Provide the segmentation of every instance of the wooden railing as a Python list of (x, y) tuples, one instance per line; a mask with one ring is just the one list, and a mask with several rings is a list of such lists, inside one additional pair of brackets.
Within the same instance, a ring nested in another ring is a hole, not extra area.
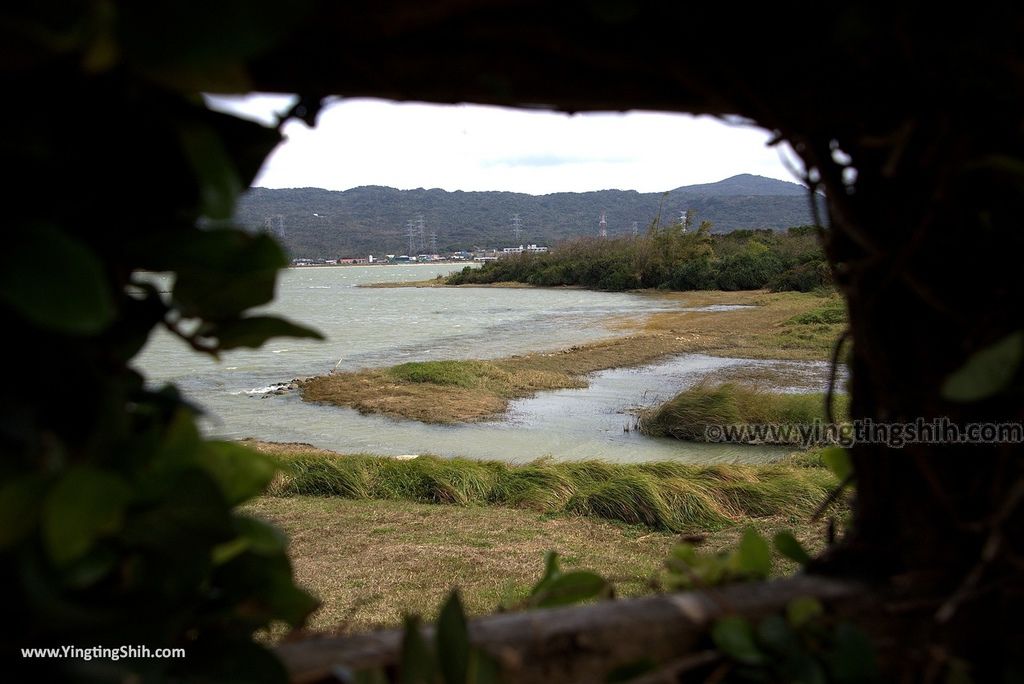
[[(489, 615), (470, 621), (470, 641), (496, 658), (502, 667), (503, 681), (510, 684), (544, 682), (601, 682), (612, 669), (646, 659), (659, 664), (659, 671), (642, 681), (676, 681), (681, 670), (710, 655), (699, 650), (713, 621), (732, 613), (754, 618), (784, 609), (794, 598), (811, 596), (844, 614), (862, 612), (865, 589), (858, 584), (812, 576), (799, 576), (778, 581), (732, 585), (724, 588), (601, 602), (589, 605)], [(401, 631), (391, 630), (340, 637), (311, 637), (278, 646), (277, 652), (287, 666), (294, 684), (342, 681), (339, 672), (391, 666), (397, 663), (401, 641)]]

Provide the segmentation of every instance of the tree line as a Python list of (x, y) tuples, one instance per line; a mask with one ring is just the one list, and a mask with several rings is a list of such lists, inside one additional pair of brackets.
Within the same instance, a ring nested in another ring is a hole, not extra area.
[(793, 227), (783, 232), (768, 230), (739, 230), (722, 234), (711, 233), (711, 223), (705, 221), (695, 230), (689, 225), (662, 226), (654, 223), (644, 235), (611, 239), (585, 238), (564, 242), (546, 254), (526, 253), (511, 255), (477, 268), (468, 267), (449, 277), (448, 284), (483, 284), (499, 282), (522, 282), (540, 286), (573, 285), (608, 291), (653, 288), (675, 290), (738, 290), (759, 289), (809, 291), (831, 287), (831, 273), (817, 237), (819, 229), (814, 226)]

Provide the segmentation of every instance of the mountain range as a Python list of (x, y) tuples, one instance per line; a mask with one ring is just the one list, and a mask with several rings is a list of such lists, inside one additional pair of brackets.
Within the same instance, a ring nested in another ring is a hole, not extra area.
[[(662, 223), (677, 222), (683, 210), (698, 221), (710, 220), (716, 233), (740, 229), (780, 229), (812, 223), (807, 188), (798, 184), (744, 173), (713, 183), (685, 186), (661, 193), (614, 190), (536, 195), (499, 191), (471, 192), (430, 189), (401, 190), (378, 186), (365, 186), (342, 191), (307, 188), (282, 189), (252, 188), (241, 197), (234, 220), (253, 231), (264, 230), (277, 234), (292, 257), (331, 258), (372, 254), (405, 254), (409, 252), (408, 222), (414, 222), (413, 252), (429, 251), (431, 233), (435, 233), (437, 252), (532, 243), (550, 245), (573, 237), (597, 235), (603, 211), (609, 237), (633, 234), (634, 225), (642, 232), (660, 215)], [(518, 214), (522, 229), (518, 240), (513, 237), (512, 216)], [(423, 225), (422, 241), (417, 221), (421, 216)]]

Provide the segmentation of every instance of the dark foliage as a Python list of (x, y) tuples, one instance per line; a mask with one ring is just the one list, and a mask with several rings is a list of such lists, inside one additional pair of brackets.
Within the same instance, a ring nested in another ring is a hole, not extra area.
[[(0, 637), (6, 681), (282, 681), (285, 670), (269, 650), (253, 641), (252, 633), (279, 621), (299, 627), (317, 602), (294, 584), (283, 535), (234, 508), (261, 491), (274, 475), (273, 462), (236, 444), (203, 440), (196, 427), (195, 413), (173, 387), (153, 388), (129, 364), (154, 327), (162, 326), (202, 353), (260, 345), (271, 336), (316, 336), (315, 332), (275, 317), (247, 315), (247, 309), (270, 302), (285, 255), (275, 241), (228, 226), (237, 193), (249, 184), (264, 158), (280, 140), (278, 131), (208, 111), (196, 95), (211, 73), (235, 74), (244, 59), (293, 25), (282, 9), (258, 1), (239, 23), (237, 2), (166, 13), (107, 3), (71, 3), (55, 18), (49, 4), (3, 10), (3, 83), (23, 103), (0, 114), (8, 176), (8, 244), (0, 259), (0, 322), (6, 332), (7, 391), (0, 399), (0, 575), (5, 614)], [(34, 647), (118, 648), (124, 645), (185, 649), (185, 658), (20, 658), (20, 649)], [(174, 274), (173, 290), (162, 294), (141, 275), (146, 270)]]
[(830, 271), (813, 227), (794, 227), (785, 232), (740, 230), (724, 234), (713, 234), (705, 221), (696, 231), (683, 232), (682, 226), (660, 227), (654, 224), (643, 237), (612, 239), (582, 239), (560, 245), (550, 253), (521, 253), (490, 262), (478, 269), (468, 268), (449, 277), (449, 284), (480, 284), (511, 281), (543, 286), (575, 285), (610, 291), (650, 288), (678, 290), (738, 290), (761, 289), (810, 291), (831, 286)]

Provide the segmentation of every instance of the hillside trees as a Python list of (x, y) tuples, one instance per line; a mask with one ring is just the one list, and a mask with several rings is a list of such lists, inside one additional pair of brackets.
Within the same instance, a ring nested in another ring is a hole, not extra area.
[(464, 284), (514, 281), (543, 286), (575, 285), (609, 291), (649, 288), (680, 290), (739, 290), (764, 288), (807, 291), (830, 286), (830, 273), (817, 239), (817, 231), (811, 227), (798, 227), (781, 234), (770, 231), (736, 231), (725, 234), (712, 234), (710, 223), (705, 221), (694, 231), (684, 232), (681, 225), (661, 226), (654, 222), (643, 236), (611, 239), (588, 238), (563, 243), (547, 254), (517, 254), (491, 262), (479, 269), (466, 269), (449, 277), (450, 284)]

